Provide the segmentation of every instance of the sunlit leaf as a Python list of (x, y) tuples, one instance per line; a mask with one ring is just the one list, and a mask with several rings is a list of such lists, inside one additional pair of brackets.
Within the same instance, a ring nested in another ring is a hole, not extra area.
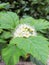
[(6, 64), (7, 65), (12, 65), (10, 64), (14, 65), (19, 62), (19, 59), (20, 57), (23, 53), (21, 49), (19, 49), (16, 45), (12, 45), (10, 46), (6, 47), (8, 48), (3, 49), (2, 53), (2, 57), (4, 60)]
[(10, 12), (0, 12), (0, 28), (5, 29), (14, 29), (19, 23), (19, 18), (16, 13)]
[(36, 27), (34, 28), (38, 31), (49, 28), (49, 22), (44, 19), (35, 19), (31, 17), (28, 16), (23, 18), (20, 20), (20, 23), (25, 24), (32, 25), (30, 26)]
[(36, 37), (23, 38), (16, 38), (11, 40), (10, 44), (16, 44), (19, 48), (24, 50), (25, 52), (29, 53), (34, 57), (43, 63), (46, 63), (48, 58), (48, 45), (49, 43), (46, 38), (45, 38), (41, 36), (38, 36)]

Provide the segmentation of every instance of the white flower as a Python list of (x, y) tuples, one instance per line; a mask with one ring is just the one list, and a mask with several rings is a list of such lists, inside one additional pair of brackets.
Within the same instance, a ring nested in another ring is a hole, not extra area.
[(25, 37), (36, 36), (37, 34), (34, 28), (35, 27), (32, 27), (26, 24), (23, 24), (19, 25), (16, 29), (14, 33), (14, 37)]

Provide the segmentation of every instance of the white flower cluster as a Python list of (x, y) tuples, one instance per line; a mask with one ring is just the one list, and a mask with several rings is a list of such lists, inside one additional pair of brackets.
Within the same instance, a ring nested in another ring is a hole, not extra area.
[(22, 24), (18, 26), (18, 29), (17, 27), (14, 33), (14, 37), (27, 37), (32, 36), (36, 36), (36, 32), (34, 28), (35, 27), (32, 27), (26, 24)]

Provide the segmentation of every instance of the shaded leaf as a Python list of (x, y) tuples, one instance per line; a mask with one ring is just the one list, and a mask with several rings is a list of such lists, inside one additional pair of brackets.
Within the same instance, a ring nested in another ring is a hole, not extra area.
[(6, 41), (2, 39), (0, 39), (0, 43), (6, 43)]
[(6, 32), (4, 31), (0, 37), (3, 39), (7, 39), (12, 37), (12, 34), (10, 32)]
[(0, 29), (0, 33), (2, 33), (2, 31), (4, 30)]
[(1, 4), (0, 5), (0, 9), (4, 8), (8, 5), (10, 4), (8, 3), (3, 3)]

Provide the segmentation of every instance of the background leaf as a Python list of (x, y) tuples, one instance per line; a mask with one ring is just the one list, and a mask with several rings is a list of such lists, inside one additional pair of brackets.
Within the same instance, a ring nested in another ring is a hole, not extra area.
[(0, 4), (0, 9), (2, 9), (9, 5), (9, 3), (4, 3)]

